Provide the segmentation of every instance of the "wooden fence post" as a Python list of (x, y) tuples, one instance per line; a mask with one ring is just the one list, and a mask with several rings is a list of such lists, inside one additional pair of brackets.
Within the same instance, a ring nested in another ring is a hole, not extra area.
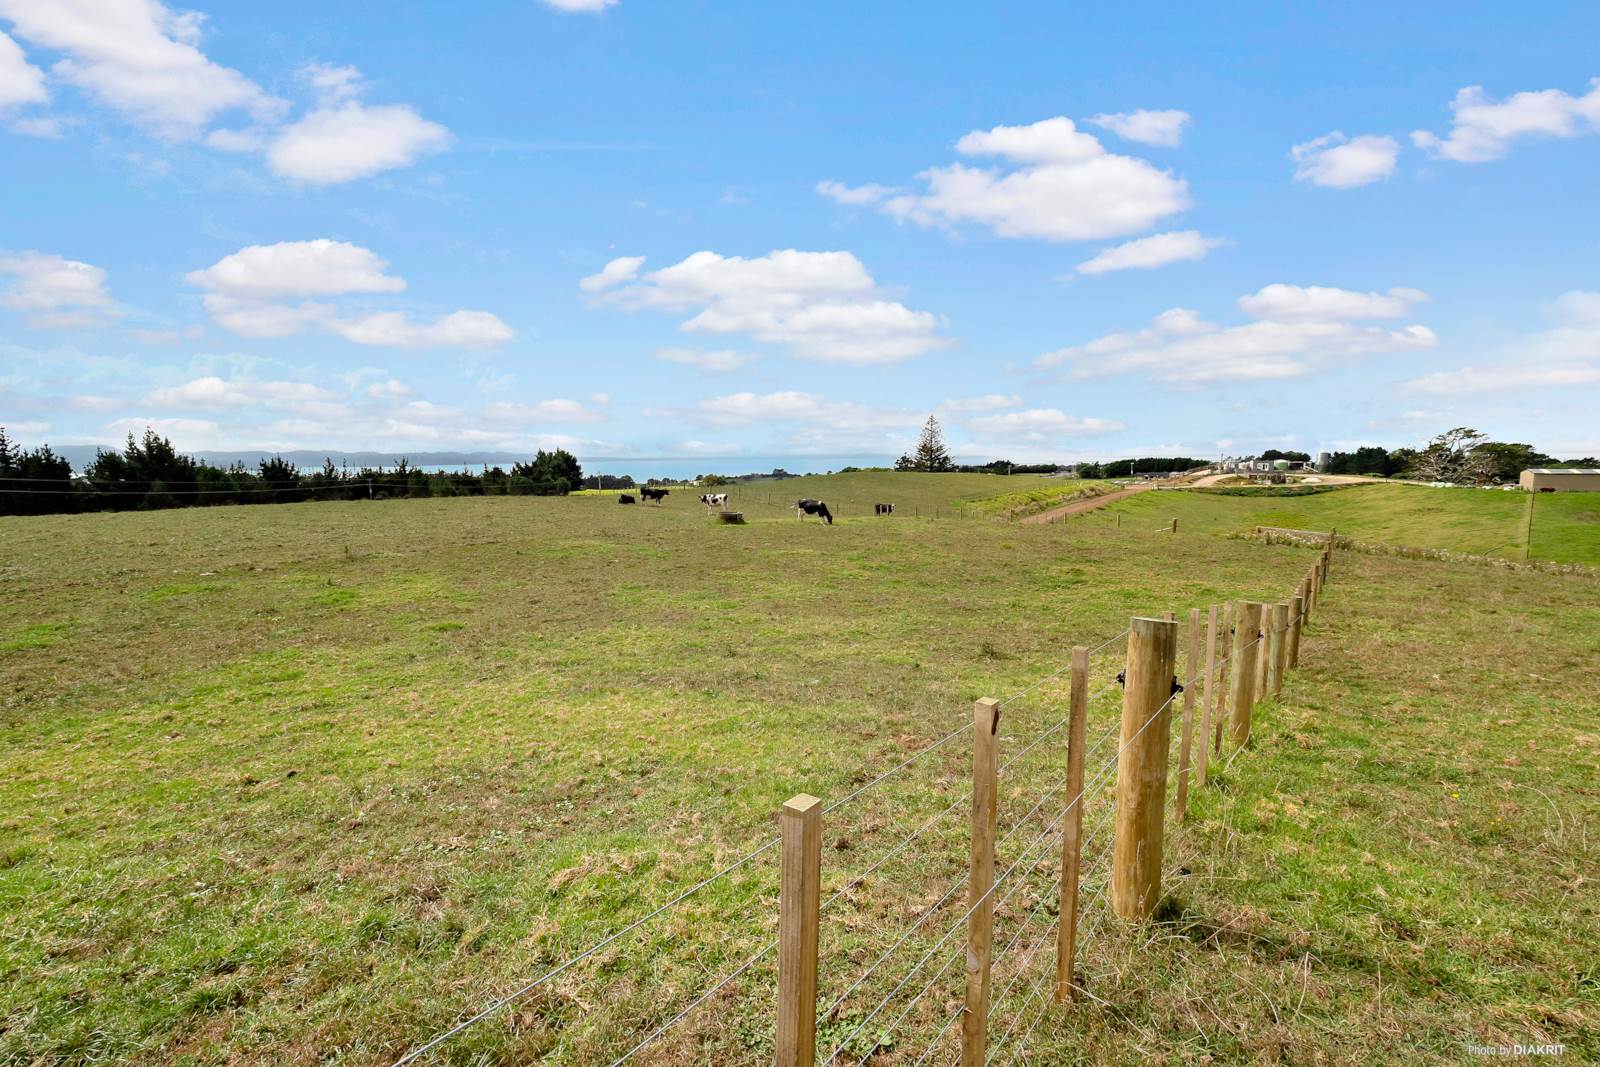
[(1199, 675), (1200, 610), (1193, 607), (1189, 612), (1186, 643), (1185, 675), (1180, 744), (1180, 754), (1175, 814), (1175, 819), (1181, 823), (1186, 816), (1193, 730), (1193, 712)]
[(1260, 651), (1258, 636), (1261, 607), (1259, 603), (1240, 601), (1235, 610), (1235, 631), (1230, 663), (1231, 671), (1229, 737), (1235, 748), (1246, 744), (1250, 736), (1257, 662)]
[(1130, 625), (1120, 739), (1111, 898), (1114, 913), (1124, 919), (1144, 919), (1152, 913), (1160, 895), (1167, 756), (1170, 745), (1170, 710), (1177, 640), (1176, 622), (1134, 617)]
[(962, 1021), (962, 1067), (980, 1067), (986, 1060), (994, 912), (993, 887), (997, 810), (997, 734), (1000, 711), (999, 702), (993, 698), (981, 698), (974, 705), (974, 753), (968, 905), (970, 910), (965, 968), (965, 1011)]
[(1169, 533), (1175, 534), (1178, 529), (1178, 518), (1174, 516), (1171, 520)]
[(1202, 698), (1202, 714), (1196, 772), (1196, 788), (1205, 786), (1211, 745), (1213, 692), (1216, 679), (1216, 634), (1218, 622), (1218, 607), (1213, 604), (1208, 609), (1206, 633), (1205, 664), (1205, 673)]
[(817, 987), (822, 801), (802, 793), (784, 803), (781, 813), (780, 929), (779, 934), (779, 1006), (776, 1060), (778, 1067), (813, 1067), (815, 1056), (816, 996)]
[(1225, 651), (1218, 687), (1218, 704), (1215, 710), (1213, 726), (1213, 753), (1220, 756), (1225, 723), (1227, 719), (1226, 711), (1230, 680), (1238, 672), (1233, 653), (1235, 649), (1233, 638), (1236, 621), (1235, 604), (1230, 601), (1223, 604), (1223, 622), (1221, 636), (1222, 647)]
[(1261, 638), (1256, 659), (1256, 672), (1252, 697), (1252, 707), (1266, 699), (1269, 691), (1268, 686), (1269, 681), (1268, 672), (1270, 659), (1267, 655), (1271, 622), (1271, 607), (1268, 603), (1259, 604), (1260, 611), (1259, 636)]
[(1060, 887), (1055, 999), (1060, 1004), (1072, 999), (1074, 987), (1082, 827), (1084, 757), (1088, 688), (1088, 650), (1080, 645), (1072, 649), (1067, 766), (1067, 791), (1069, 810), (1063, 837)]
[(1298, 657), (1301, 633), (1304, 617), (1305, 598), (1303, 593), (1298, 593), (1291, 599), (1291, 617), (1288, 643), (1287, 664), (1290, 669), (1298, 666)]
[(1287, 658), (1288, 621), (1289, 603), (1284, 600), (1272, 606), (1271, 635), (1268, 647), (1270, 656), (1271, 692), (1274, 697), (1281, 695)]

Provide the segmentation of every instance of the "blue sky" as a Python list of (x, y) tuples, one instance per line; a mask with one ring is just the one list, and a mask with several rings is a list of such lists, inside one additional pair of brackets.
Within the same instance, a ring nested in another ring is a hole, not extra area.
[(188, 449), (523, 450), (561, 444), (584, 456), (688, 456), (728, 470), (769, 456), (894, 456), (936, 412), (958, 456), (1023, 460), (1413, 444), (1459, 423), (1567, 456), (1600, 452), (1600, 82), (1600, 9), (1593, 5), (1123, 5), (1085, 12), (1068, 5), (732, 4), (583, 0), (368, 5), (207, 3), (198, 10), (139, 0), (0, 0), (0, 421), (25, 443), (109, 443), (151, 424)]

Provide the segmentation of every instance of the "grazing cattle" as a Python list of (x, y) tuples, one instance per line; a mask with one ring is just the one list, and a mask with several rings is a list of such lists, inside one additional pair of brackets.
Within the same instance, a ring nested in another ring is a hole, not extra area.
[(885, 515), (892, 514), (894, 510), (894, 504), (890, 503), (879, 503), (875, 505), (875, 515)]
[(709, 513), (714, 508), (726, 508), (728, 501), (728, 493), (718, 493), (702, 494), (699, 499), (706, 507)]
[(818, 500), (808, 499), (797, 500), (797, 518), (803, 520), (804, 515), (815, 515), (832, 526), (833, 518), (826, 504)]
[(662, 488), (655, 488), (648, 486), (643, 486), (640, 491), (641, 495), (646, 502), (655, 502), (660, 503), (663, 498), (669, 494), (670, 490)]
[(618, 496), (618, 500), (619, 504), (627, 505), (636, 503), (635, 496), (624, 493)]

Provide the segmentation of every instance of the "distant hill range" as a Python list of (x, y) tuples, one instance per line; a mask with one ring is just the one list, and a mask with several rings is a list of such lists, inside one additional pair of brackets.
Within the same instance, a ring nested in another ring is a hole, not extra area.
[[(198, 460), (223, 468), (238, 463), (252, 470), (263, 460), (277, 455), (303, 469), (319, 469), (327, 458), (337, 466), (347, 466), (351, 469), (384, 467), (393, 469), (403, 457), (409, 466), (421, 468), (442, 468), (492, 466), (509, 467), (512, 463), (532, 461), (532, 454), (503, 452), (406, 452), (289, 450), (279, 452), (263, 450), (228, 451), (199, 451), (188, 453)], [(52, 447), (55, 453), (69, 460), (77, 471), (82, 471), (102, 448), (113, 452), (111, 446), (65, 445)]]

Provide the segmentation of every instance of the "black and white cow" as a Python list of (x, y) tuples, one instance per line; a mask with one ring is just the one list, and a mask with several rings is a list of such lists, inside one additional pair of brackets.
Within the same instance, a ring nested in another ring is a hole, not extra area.
[(655, 502), (660, 503), (664, 497), (668, 495), (670, 490), (663, 488), (655, 488), (648, 486), (644, 486), (640, 488), (640, 493), (645, 502)]
[(622, 493), (624, 494), (619, 494), (618, 499), (619, 504), (628, 505), (636, 503), (636, 498), (630, 494)]
[(879, 503), (875, 505), (875, 515), (885, 515), (892, 514), (894, 510), (894, 504), (890, 503)]
[(832, 515), (824, 502), (812, 499), (797, 500), (797, 519), (803, 519), (807, 515), (814, 515), (832, 525), (833, 521)]
[(725, 509), (728, 502), (728, 494), (724, 492), (722, 493), (714, 493), (702, 494), (699, 499), (706, 507), (709, 513), (714, 508), (720, 508)]

